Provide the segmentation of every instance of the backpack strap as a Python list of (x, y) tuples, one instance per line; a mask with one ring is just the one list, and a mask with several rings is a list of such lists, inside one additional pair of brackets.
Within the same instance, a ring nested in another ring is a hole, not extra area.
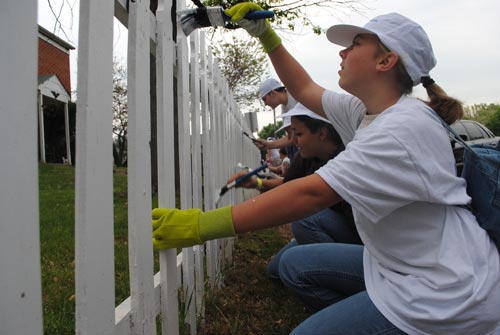
[[(453, 129), (450, 125), (445, 122), (433, 109), (429, 108), (428, 109), (436, 120), (437, 119), (448, 132), (451, 136), (454, 139), (463, 146), (465, 150), (467, 150), (471, 153), (477, 157), (480, 157)], [(470, 202), (469, 204), (455, 205), (457, 206), (468, 210), (472, 212), (473, 212)], [(500, 141), (499, 144), (500, 146)]]
[[(452, 127), (443, 120), (440, 115), (436, 113), (433, 109), (429, 107), (428, 109), (434, 117), (436, 119), (437, 119), (448, 132), (455, 141), (461, 144), (464, 148), (464, 149), (468, 151), (477, 157), (479, 157), (475, 151), (464, 141), (462, 137), (461, 137), (454, 131)], [(500, 146), (500, 142), (499, 140), (498, 146)]]

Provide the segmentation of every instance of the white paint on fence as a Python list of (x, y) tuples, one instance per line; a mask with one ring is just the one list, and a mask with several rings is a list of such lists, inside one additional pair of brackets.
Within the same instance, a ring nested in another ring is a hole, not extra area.
[[(156, 334), (156, 317), (161, 314), (161, 334), (179, 335), (179, 314), (183, 315), (192, 335), (197, 333), (197, 321), (204, 317), (205, 277), (205, 259), (209, 289), (222, 285), (221, 270), (226, 261), (231, 259), (233, 239), (210, 241), (204, 245), (184, 249), (178, 256), (175, 249), (160, 252), (160, 272), (154, 275), (151, 236), (151, 165), (150, 62), (155, 56), (156, 82), (152, 88), (156, 93), (158, 180), (158, 203), (160, 207), (174, 207), (176, 203), (176, 162), (178, 166), (180, 207), (214, 209), (215, 196), (238, 162), (246, 158), (245, 164), (257, 164), (260, 155), (250, 140), (242, 137), (242, 131), (249, 132), (234, 102), (227, 84), (213, 59), (204, 34), (196, 30), (188, 39), (177, 25), (177, 43), (173, 39), (173, 24), (171, 20), (171, 0), (159, 0), (156, 16), (149, 10), (149, 0), (124, 1), (87, 0), (80, 2), (80, 24), (79, 29), (77, 127), (76, 133), (75, 246), (76, 306), (75, 333), (114, 335)], [(36, 52), (37, 45), (36, 2), (8, 0), (0, 12), (0, 35), (3, 47), (0, 53), (0, 110), (3, 120), (0, 124), (0, 147), (3, 154), (0, 181), (0, 268), (9, 270), (0, 272), (0, 334), (43, 334), (41, 294), (37, 157), (37, 122), (38, 112)], [(128, 73), (128, 213), (130, 286), (131, 296), (115, 307), (112, 135), (113, 14), (129, 29)], [(241, 190), (231, 190), (221, 202), (225, 205), (242, 200)], [(182, 287), (185, 310), (179, 312), (178, 287)]]
[[(200, 35), (200, 49), (205, 53), (200, 58), (200, 64), (201, 80), (200, 84), (201, 98), (201, 108), (203, 113), (202, 128), (202, 141), (204, 157), (203, 163), (203, 174), (208, 177), (204, 179), (204, 210), (214, 209), (217, 193), (215, 181), (216, 171), (214, 168), (215, 160), (215, 145), (214, 134), (210, 129), (214, 127), (213, 120), (214, 98), (212, 89), (213, 87), (213, 81), (211, 80), (212, 72), (212, 58), (210, 46), (207, 48), (205, 41), (205, 35), (202, 31)], [(217, 254), (217, 240), (206, 242), (206, 260), (208, 288), (212, 290), (215, 286), (216, 272), (215, 258)]]
[(90, 0), (80, 2), (79, 46), (78, 63), (78, 88), (76, 144), (75, 206), (75, 231), (76, 327), (76, 334), (113, 334), (114, 326), (114, 257), (113, 214), (112, 140), (110, 132), (112, 128), (112, 114), (102, 112), (111, 110), (112, 80), (112, 49), (113, 5), (99, 0)]
[[(174, 61), (175, 45), (172, 38), (173, 28), (170, 12), (171, 2), (166, 0), (159, 0), (157, 14), (157, 37), (156, 58), (157, 100), (157, 128), (158, 162), (158, 207), (175, 208), (175, 157), (174, 138), (175, 133), (174, 108)], [(178, 271), (176, 249), (160, 251), (160, 282), (162, 302), (161, 309), (162, 335), (179, 335), (179, 328), (178, 313), (179, 307), (177, 295), (177, 275)]]
[[(177, 25), (177, 76), (178, 104), (179, 134), (178, 138), (179, 142), (180, 195), (181, 209), (193, 208), (193, 181), (192, 168), (191, 145), (192, 136), (190, 107), (189, 63), (189, 55), (187, 38), (183, 33), (179, 23)], [(194, 287), (194, 255), (193, 248), (183, 248), (182, 252), (183, 258), (182, 275), (183, 285), (182, 298), (184, 302), (184, 310), (182, 313), (185, 318), (184, 322), (190, 327), (190, 334), (196, 334), (196, 317)], [(185, 4), (178, 0), (177, 5), (178, 10), (185, 8)]]
[(129, 2), (128, 85), (128, 146), (127, 150), (128, 172), (128, 215), (129, 257), (130, 285), (132, 309), (131, 322), (132, 334), (156, 335), (156, 325), (154, 312), (153, 265), (151, 214), (152, 203), (151, 196), (150, 142), (151, 138), (150, 125), (150, 52), (149, 0), (136, 0)]
[(3, 1), (0, 12), (0, 39), (2, 43), (0, 54), (0, 114), (2, 118), (0, 125), (0, 151), (2, 155), (0, 166), (0, 260), (0, 326), (0, 334), (42, 334), (42, 323), (39, 232), (37, 154), (37, 47), (36, 2), (32, 0), (19, 2), (14, 0)]
[[(199, 61), (200, 57), (199, 52), (201, 52), (199, 46), (199, 31), (194, 31), (190, 36), (190, 108), (191, 114), (192, 144), (191, 153), (192, 151), (193, 181), (193, 208), (203, 208), (202, 197), (202, 185), (203, 181), (202, 170), (202, 161), (201, 132), (200, 120), (201, 116), (200, 107), (200, 66)], [(194, 259), (195, 299), (196, 314), (202, 318), (204, 317), (203, 309), (204, 285), (204, 268), (203, 260), (204, 248), (194, 247)]]

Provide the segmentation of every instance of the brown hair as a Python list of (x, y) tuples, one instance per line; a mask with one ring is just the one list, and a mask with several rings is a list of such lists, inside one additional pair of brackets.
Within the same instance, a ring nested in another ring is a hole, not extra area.
[[(427, 105), (435, 111), (447, 124), (451, 124), (463, 117), (463, 103), (452, 97), (448, 96), (444, 90), (432, 80), (429, 77), (430, 82), (424, 86), (430, 101), (424, 101)], [(411, 94), (413, 90), (413, 82), (405, 68), (401, 58), (398, 61), (396, 69), (396, 75), (399, 85), (400, 94)], [(389, 52), (388, 48), (380, 42), (380, 51)]]
[(327, 138), (332, 141), (339, 146), (343, 146), (342, 140), (339, 134), (331, 124), (318, 119), (312, 118), (308, 116), (304, 115), (295, 115), (291, 116), (297, 119), (305, 125), (309, 130), (312, 134), (316, 134), (321, 128), (325, 128), (327, 131)]
[[(424, 101), (427, 105), (435, 111), (447, 124), (451, 124), (463, 117), (463, 106), (460, 101), (447, 95), (445, 91), (437, 84), (433, 81), (430, 83), (424, 86), (430, 101)], [(403, 94), (408, 94), (412, 92), (413, 87), (413, 83), (400, 59), (398, 60), (397, 75), (400, 85), (400, 92)]]

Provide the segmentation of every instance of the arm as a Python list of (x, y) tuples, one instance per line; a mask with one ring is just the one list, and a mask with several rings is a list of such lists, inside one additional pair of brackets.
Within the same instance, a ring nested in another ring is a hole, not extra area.
[[(256, 182), (257, 176), (253, 176), (244, 181), (238, 186), (236, 187), (241, 187), (251, 189), (256, 187)], [(242, 176), (243, 176), (249, 172), (247, 169), (245, 169), (235, 174), (229, 178), (226, 182), (226, 184), (230, 184), (238, 178)]]
[(320, 115), (325, 116), (322, 107), (322, 95), (325, 89), (315, 83), (302, 67), (288, 52), (283, 46), (280, 38), (271, 27), (267, 20), (248, 20), (244, 19), (245, 15), (250, 11), (263, 9), (258, 4), (250, 2), (243, 2), (235, 5), (225, 11), (232, 21), (244, 28), (250, 35), (258, 38), (264, 49), (268, 54), (279, 77), (294, 98), (308, 108)]
[(287, 50), (283, 45), (279, 45), (278, 47), (268, 54), (269, 57), (279, 77), (287, 89), (294, 98), (308, 108), (326, 118), (322, 106), (322, 96), (325, 89), (314, 82), (307, 72)]
[[(262, 179), (262, 185), (259, 191), (262, 193), (272, 189), (279, 186), (283, 184), (283, 178), (275, 178), (273, 179)], [(256, 181), (256, 186), (254, 187), (257, 187), (257, 183)]]
[(294, 180), (233, 207), (229, 206), (204, 212), (199, 209), (191, 209), (183, 210), (163, 208), (157, 208), (152, 211), (153, 245), (158, 249), (165, 249), (190, 246), (214, 239), (233, 236), (237, 233), (263, 229), (288, 223), (311, 215), (318, 211), (331, 206), (341, 200), (337, 193), (327, 185), (319, 175), (314, 174), (307, 177)]
[(273, 141), (267, 142), (267, 149), (278, 149), (289, 146), (293, 144), (293, 141), (286, 136), (285, 136)]
[(268, 169), (274, 173), (279, 174), (281, 174), (282, 171), (281, 166), (276, 166), (276, 167), (269, 164), (268, 165)]
[(257, 139), (255, 143), (258, 147), (258, 148), (262, 150), (273, 149), (278, 149), (289, 146), (293, 144), (293, 141), (286, 136), (285, 136), (273, 141), (267, 141), (263, 139)]
[[(241, 183), (240, 187), (251, 189), (257, 189), (261, 192), (261, 193), (274, 188), (283, 184), (283, 178), (267, 179), (261, 179), (262, 185), (259, 190), (258, 187), (258, 181), (257, 183), (258, 178), (256, 176), (252, 176), (252, 177), (245, 181)], [(229, 178), (226, 183), (227, 184), (231, 183), (239, 177), (244, 175), (249, 172), (245, 170), (237, 173)]]
[(309, 176), (291, 181), (247, 201), (239, 204), (232, 207), (232, 215), (234, 228), (237, 233), (240, 233), (272, 227), (292, 222), (311, 215), (340, 201), (341, 199), (336, 192), (327, 185), (319, 175), (314, 174)]

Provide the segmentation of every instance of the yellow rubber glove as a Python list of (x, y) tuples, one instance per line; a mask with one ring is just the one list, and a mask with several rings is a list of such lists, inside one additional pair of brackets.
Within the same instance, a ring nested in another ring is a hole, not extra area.
[(231, 210), (231, 206), (227, 206), (222, 208), (204, 212), (199, 209), (191, 209), (183, 210), (175, 209), (157, 208), (152, 211), (153, 239), (153, 246), (157, 249), (165, 249), (181, 247), (186, 247), (201, 244), (208, 240), (233, 236), (236, 234), (233, 226)]
[(271, 27), (267, 19), (255, 20), (250, 20), (244, 19), (245, 15), (249, 12), (257, 10), (262, 10), (262, 8), (257, 4), (249, 2), (242, 2), (244, 3), (239, 3), (226, 10), (225, 9), (225, 14), (231, 17), (231, 21), (235, 22), (247, 31), (252, 37), (258, 37), (266, 53), (270, 52), (277, 48), (281, 43), (281, 39)]

